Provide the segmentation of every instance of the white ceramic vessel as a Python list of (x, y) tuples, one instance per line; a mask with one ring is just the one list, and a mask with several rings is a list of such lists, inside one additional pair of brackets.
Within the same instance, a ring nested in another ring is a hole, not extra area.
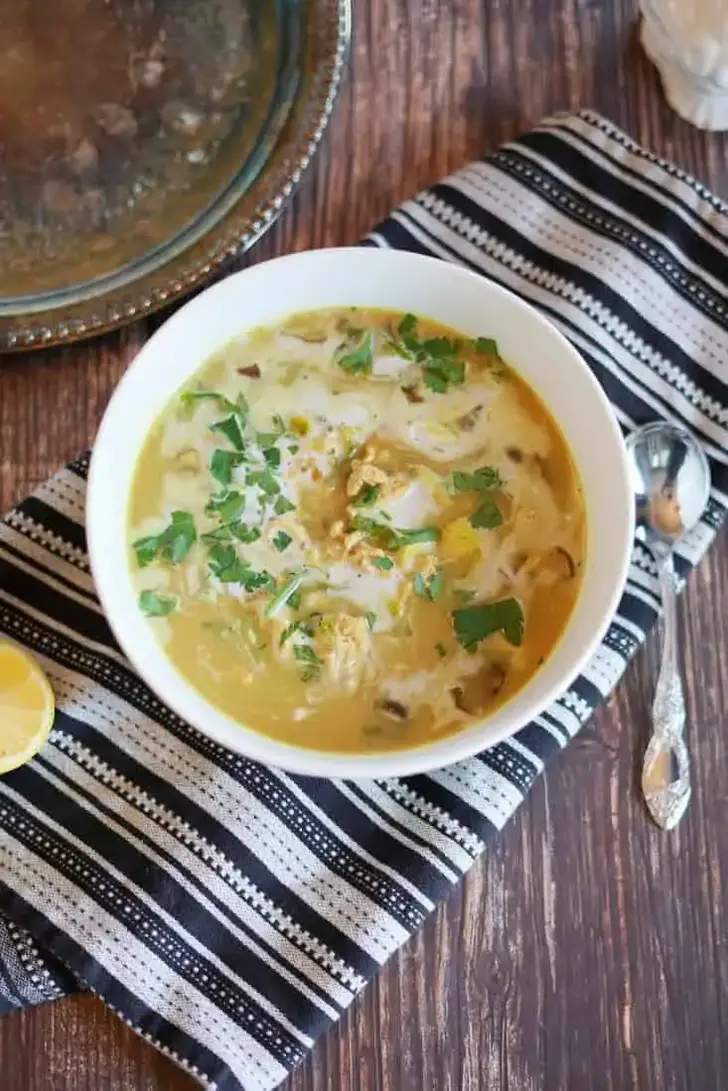
[(667, 100), (678, 114), (697, 127), (708, 130), (728, 130), (728, 0), (641, 0), (640, 6), (642, 11), (641, 38), (644, 50), (659, 70)]
[[(405, 252), (364, 248), (303, 252), (253, 266), (216, 284), (185, 305), (145, 345), (122, 379), (106, 411), (95, 445), (89, 480), (87, 524), (93, 575), (105, 613), (125, 653), (158, 697), (193, 726), (219, 743), (256, 760), (303, 774), (355, 778), (398, 776), (440, 767), (469, 756), (516, 732), (561, 694), (593, 654), (614, 613), (625, 581), (633, 530), (633, 503), (622, 437), (606, 397), (584, 361), (551, 324), (513, 294), (457, 265)], [(469, 335), (496, 337), (502, 356), (538, 391), (560, 424), (583, 478), (589, 539), (582, 591), (564, 636), (546, 663), (524, 688), (492, 715), (454, 736), (408, 750), (361, 756), (319, 752), (291, 746), (239, 725), (206, 701), (173, 667), (138, 608), (129, 565), (127, 513), (135, 465), (148, 430), (175, 392), (197, 371), (211, 353), (251, 326), (272, 323), (292, 312), (314, 308), (349, 305), (384, 307), (431, 317)]]

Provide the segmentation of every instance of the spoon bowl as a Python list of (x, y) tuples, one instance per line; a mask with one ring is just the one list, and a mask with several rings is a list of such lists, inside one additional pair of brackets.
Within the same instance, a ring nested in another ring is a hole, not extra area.
[(652, 552), (669, 550), (698, 523), (708, 503), (710, 487), (710, 469), (704, 450), (689, 431), (668, 422), (656, 422), (637, 429), (627, 440), (631, 479), (636, 501), (636, 535)]
[(664, 609), (664, 634), (662, 658), (653, 707), (653, 731), (643, 761), (642, 788), (646, 804), (655, 822), (665, 829), (673, 828), (685, 812), (691, 795), (688, 750), (683, 736), (686, 714), (677, 647), (676, 586), (673, 552), (679, 541), (697, 525), (708, 503), (710, 488), (710, 467), (704, 451), (690, 432), (669, 422), (656, 422), (637, 429), (627, 440), (629, 471), (636, 502), (636, 537), (646, 545), (655, 559)]

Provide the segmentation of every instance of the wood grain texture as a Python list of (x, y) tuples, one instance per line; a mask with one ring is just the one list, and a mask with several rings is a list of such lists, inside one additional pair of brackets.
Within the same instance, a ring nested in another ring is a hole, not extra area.
[[(639, 797), (637, 774), (656, 671), (656, 643), (652, 640), (613, 699), (532, 791), (529, 800), (447, 903), (389, 964), (281, 1091), (724, 1091), (728, 1077), (728, 809), (727, 656), (728, 551), (725, 533), (691, 584), (680, 611), (686, 662), (695, 786), (690, 811), (676, 832), (667, 836), (650, 824)], [(353, 242), (402, 198), (556, 110), (588, 106), (599, 109), (644, 143), (728, 197), (728, 137), (702, 134), (671, 114), (635, 38), (635, 4), (619, 0), (358, 0), (349, 80), (320, 155), (292, 205), (253, 254), (256, 260), (294, 249)], [(5, 507), (90, 442), (113, 385), (159, 318), (85, 345), (0, 361), (0, 504)], [(22, 1013), (0, 1021), (0, 1085), (4, 1091), (191, 1091), (195, 1085), (90, 995)]]

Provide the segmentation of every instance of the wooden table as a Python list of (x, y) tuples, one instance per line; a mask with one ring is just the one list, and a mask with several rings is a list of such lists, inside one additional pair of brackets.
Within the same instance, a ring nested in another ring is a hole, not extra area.
[[(692, 582), (680, 612), (689, 688), (694, 800), (679, 830), (667, 836), (650, 824), (638, 795), (637, 767), (644, 746), (656, 666), (655, 641), (632, 668), (619, 692), (533, 790), (527, 803), (445, 906), (390, 964), (281, 1091), (722, 1091), (728, 1079), (728, 733), (725, 729), (728, 629), (728, 551), (724, 534)], [(293, 249), (353, 242), (402, 198), (559, 108), (595, 106), (653, 149), (728, 196), (728, 137), (702, 134), (671, 114), (636, 40), (634, 3), (618, 0), (358, 0), (350, 77), (321, 153), (297, 198), (255, 253), (257, 260)], [(98, 341), (0, 362), (1, 503), (5, 508), (89, 442), (116, 381), (147, 335), (142, 324)], [(84, 995), (0, 1020), (0, 1084), (4, 1091), (182, 1091), (196, 1086), (92, 997)]]

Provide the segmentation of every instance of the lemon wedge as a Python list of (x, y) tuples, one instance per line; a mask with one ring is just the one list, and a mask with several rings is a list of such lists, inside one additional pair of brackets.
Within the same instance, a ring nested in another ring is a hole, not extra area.
[(39, 751), (48, 737), (53, 723), (55, 705), (53, 693), (49, 681), (32, 656), (18, 645), (0, 638), (0, 775), (15, 769), (27, 761)]

